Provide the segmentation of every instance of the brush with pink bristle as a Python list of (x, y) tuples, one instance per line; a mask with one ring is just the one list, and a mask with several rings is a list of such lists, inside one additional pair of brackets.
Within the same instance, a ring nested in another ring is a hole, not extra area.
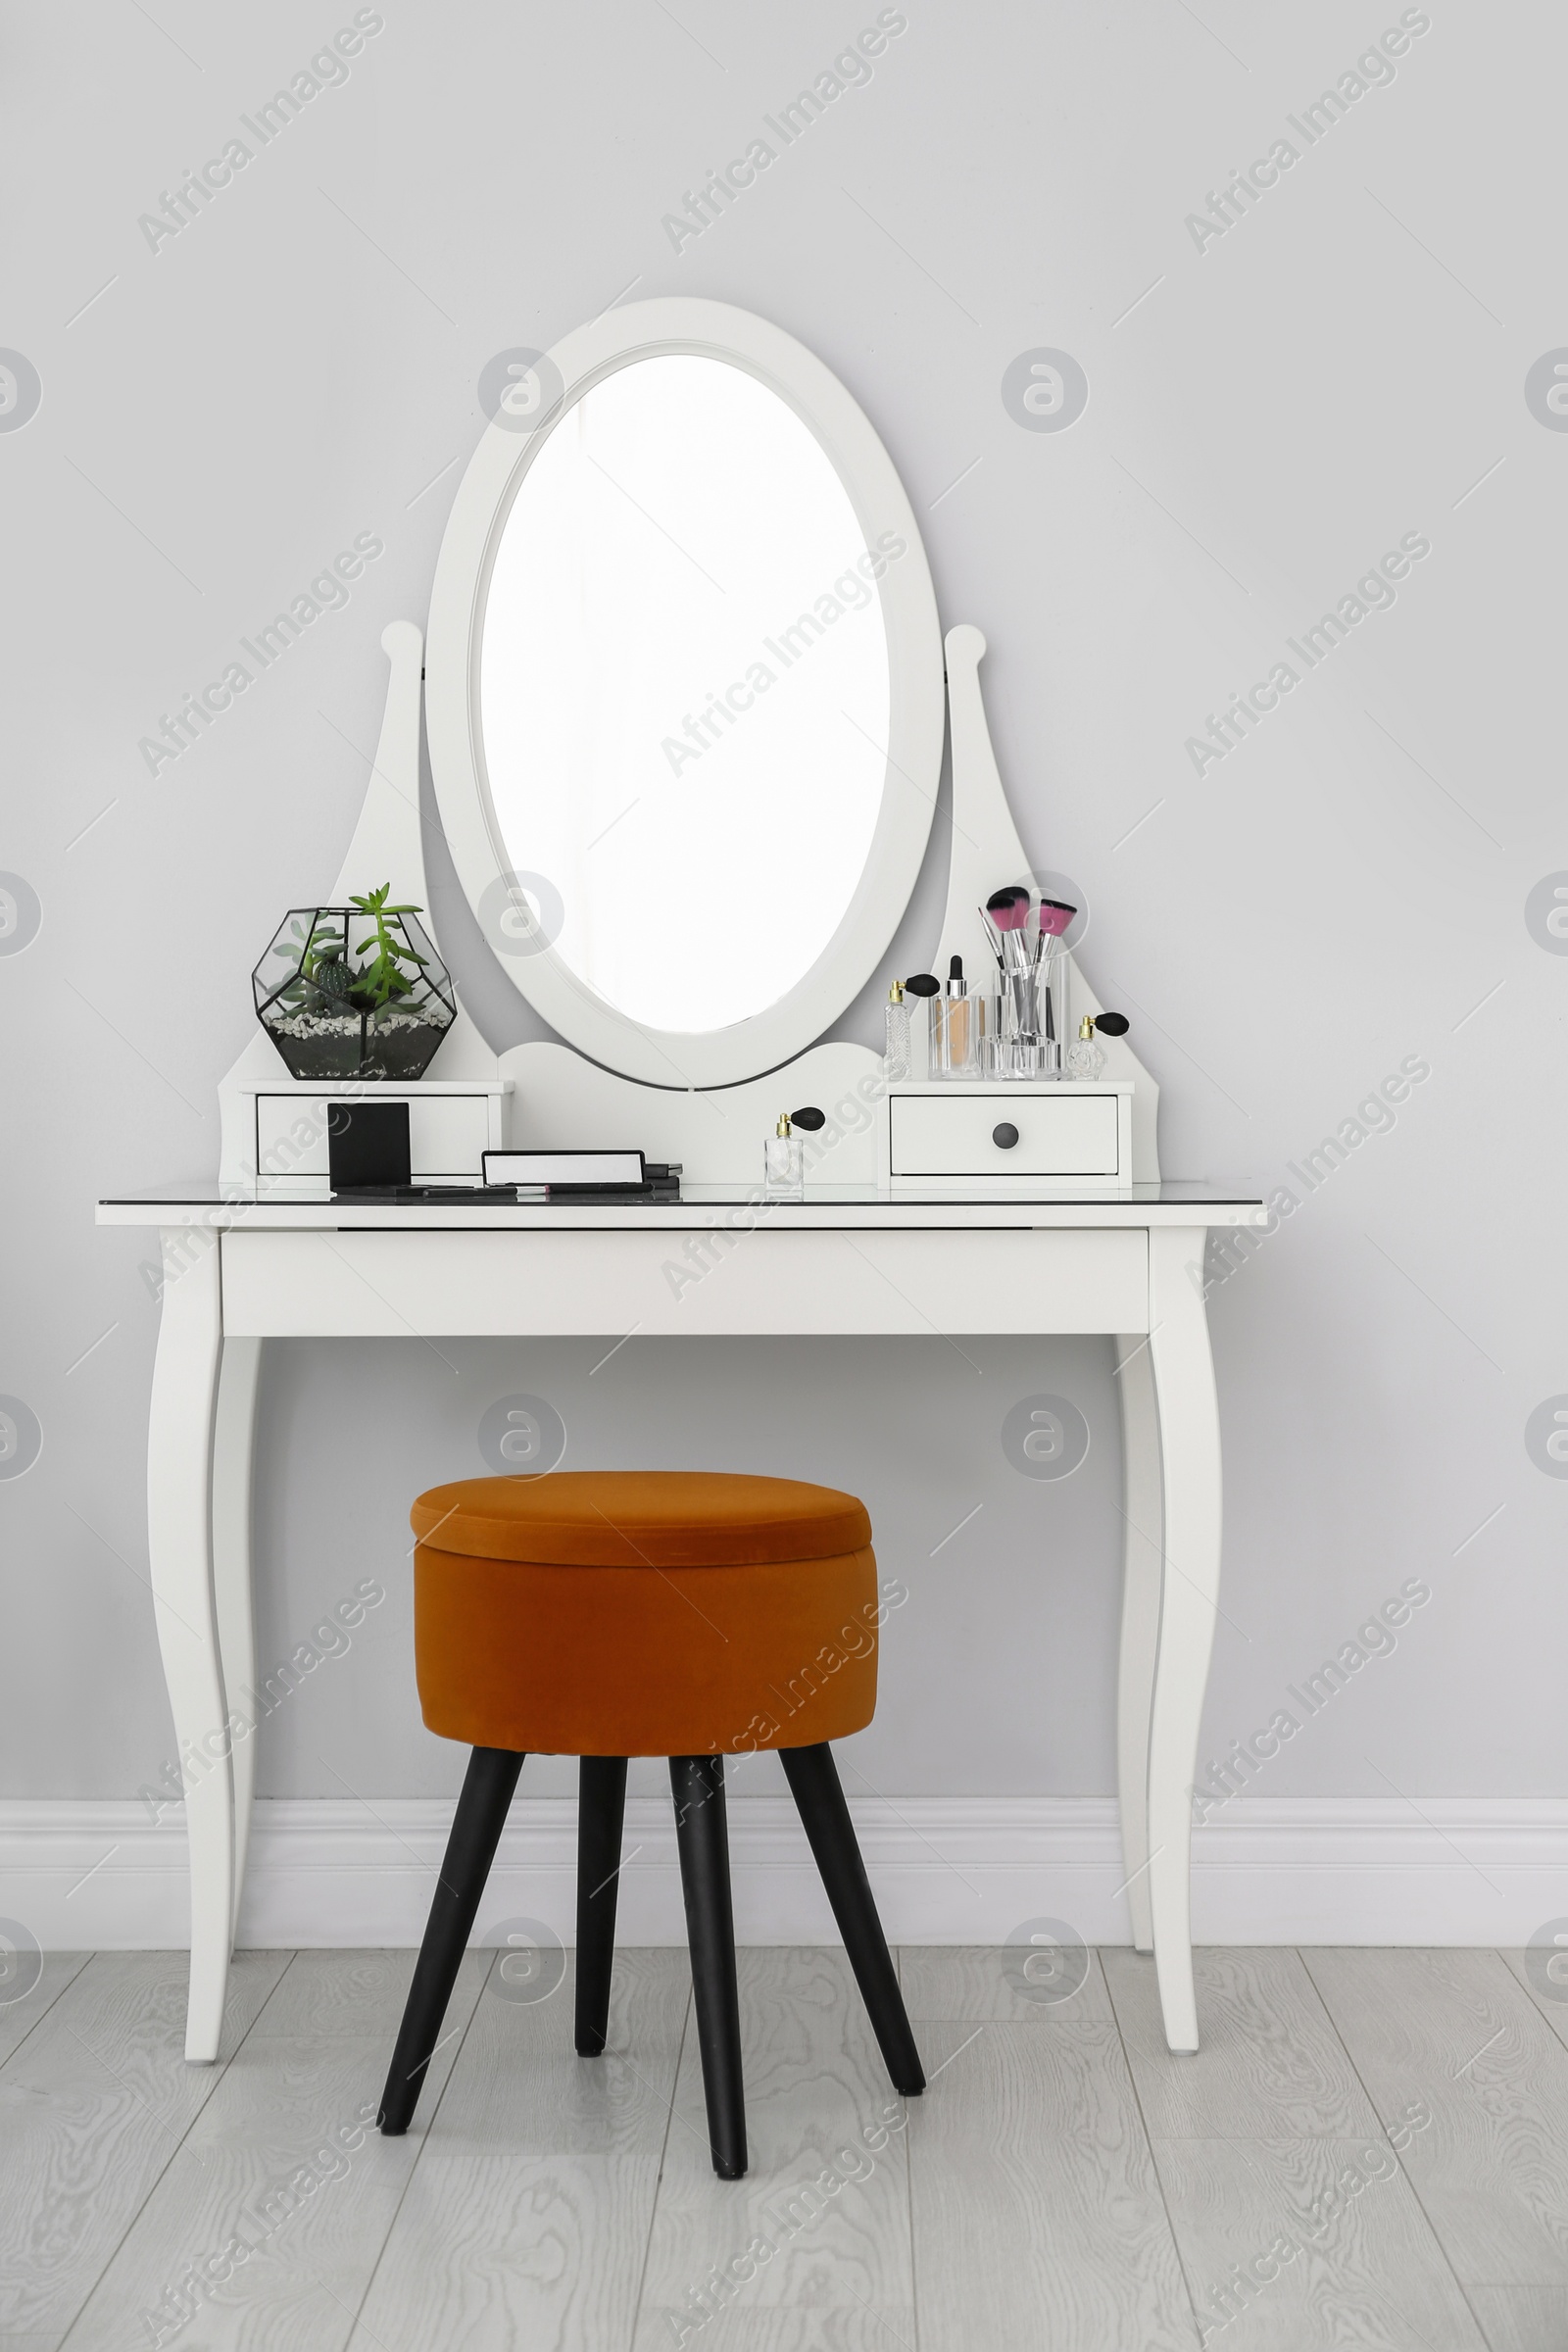
[(1025, 930), (1030, 909), (1030, 894), (1021, 886), (1008, 886), (992, 894), (980, 912), (1000, 967), (1004, 974), (1028, 969), (1029, 956)]
[(1065, 903), (1042, 898), (1038, 912), (1038, 927), (1035, 939), (1034, 961), (1038, 965), (1044, 953), (1048, 957), (1051, 952), (1046, 949), (1046, 940), (1059, 941), (1064, 935), (1077, 913), (1077, 908)]

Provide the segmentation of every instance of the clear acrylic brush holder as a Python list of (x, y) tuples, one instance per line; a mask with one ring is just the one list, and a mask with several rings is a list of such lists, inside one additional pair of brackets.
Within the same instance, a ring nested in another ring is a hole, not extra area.
[(1032, 968), (1001, 973), (982, 1044), (983, 1075), (1004, 1080), (1036, 1081), (1061, 1076), (1061, 1039), (1064, 1008), (1064, 965), (1054, 954)]

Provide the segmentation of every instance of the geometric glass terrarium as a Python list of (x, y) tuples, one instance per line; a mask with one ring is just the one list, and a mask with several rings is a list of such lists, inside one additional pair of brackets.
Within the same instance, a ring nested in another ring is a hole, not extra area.
[(252, 974), (259, 1019), (295, 1077), (411, 1081), (421, 1076), (457, 1013), (451, 979), (412, 906), (388, 906), (389, 884), (343, 906), (292, 909)]

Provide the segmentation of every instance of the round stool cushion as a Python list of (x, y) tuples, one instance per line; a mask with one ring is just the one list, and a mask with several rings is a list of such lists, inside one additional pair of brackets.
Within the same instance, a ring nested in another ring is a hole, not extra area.
[(542, 1753), (664, 1756), (811, 1745), (864, 1728), (874, 1715), (879, 1603), (868, 1515), (853, 1495), (801, 1482), (723, 1473), (562, 1471), (543, 1477), (479, 1478), (430, 1490), (414, 1504), (416, 1672), (424, 1722), (432, 1732), (474, 1745)]

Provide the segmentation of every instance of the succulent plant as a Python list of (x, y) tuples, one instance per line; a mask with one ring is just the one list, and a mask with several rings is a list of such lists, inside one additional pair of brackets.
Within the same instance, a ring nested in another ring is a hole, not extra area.
[(342, 958), (344, 944), (343, 934), (317, 918), (306, 931), (297, 919), (290, 924), (288, 939), (273, 947), (273, 955), (296, 966), (293, 974), (275, 1001), (291, 1011), (317, 1008), (317, 990), (324, 995), (347, 998), (355, 976)]
[(295, 973), (276, 1000), (291, 1010), (319, 1009), (318, 999), (327, 999), (347, 1012), (376, 1013), (414, 993), (418, 974), (427, 959), (390, 927), (389, 918), (423, 912), (412, 903), (388, 905), (390, 883), (363, 896), (351, 895), (350, 902), (375, 927), (369, 936), (356, 944), (354, 956), (370, 958), (357, 967), (348, 959), (346, 936), (326, 923), (313, 923), (308, 933), (297, 921), (290, 925), (290, 938), (272, 952), (297, 966)]
[[(420, 913), (422, 909), (411, 904), (388, 905), (389, 883), (364, 897), (351, 894), (350, 903), (375, 924), (373, 935), (358, 943), (354, 953), (362, 956), (374, 950), (373, 959), (353, 975), (352, 1002), (364, 1010), (379, 1010), (413, 992), (418, 970), (427, 960), (404, 939), (397, 937), (388, 927), (387, 917)], [(416, 967), (411, 976), (399, 968), (403, 962)]]

